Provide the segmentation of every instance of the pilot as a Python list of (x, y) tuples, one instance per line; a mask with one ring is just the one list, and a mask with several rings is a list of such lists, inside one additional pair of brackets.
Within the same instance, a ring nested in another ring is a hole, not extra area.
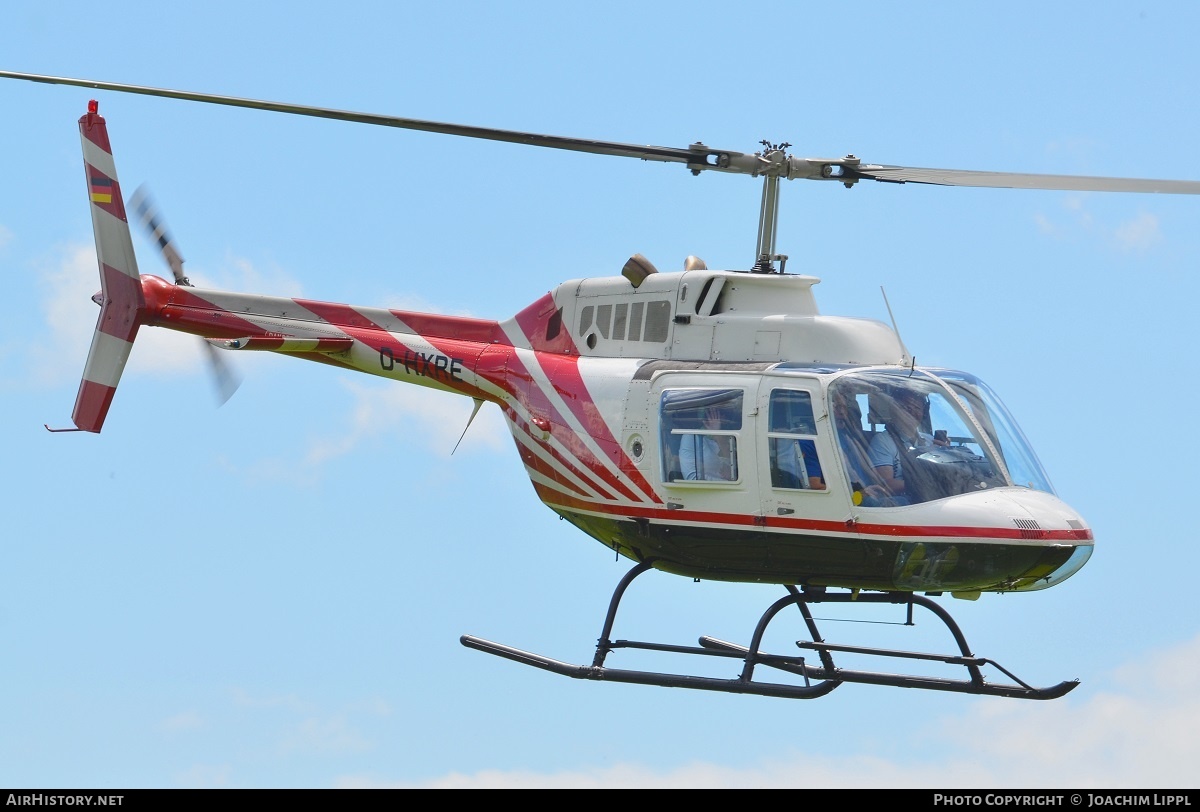
[(902, 389), (894, 394), (892, 414), (887, 424), (887, 431), (875, 433), (870, 443), (869, 458), (879, 480), (898, 504), (908, 504), (908, 496), (903, 473), (903, 455), (897, 445), (897, 438), (910, 449), (933, 445), (948, 445), (948, 441), (938, 440), (920, 429), (928, 405), (924, 395), (914, 390)]
[[(736, 479), (736, 466), (733, 453), (733, 438), (725, 436), (697, 433), (683, 436), (680, 443), (679, 454), (680, 471), (685, 480), (732, 481)], [(722, 428), (721, 409), (715, 406), (706, 407), (702, 420), (704, 429), (710, 431), (716, 431)]]
[(855, 493), (855, 503), (867, 506), (878, 506), (890, 504), (887, 489), (877, 483), (877, 478), (869, 459), (868, 442), (862, 427), (862, 413), (853, 392), (835, 385), (831, 392), (832, 410), (840, 447), (845, 461), (846, 470)]

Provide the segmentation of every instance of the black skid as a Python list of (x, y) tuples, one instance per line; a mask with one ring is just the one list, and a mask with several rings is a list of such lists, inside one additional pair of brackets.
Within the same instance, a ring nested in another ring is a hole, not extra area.
[[(855, 593), (829, 593), (822, 589), (802, 591), (788, 584), (788, 594), (771, 605), (758, 621), (749, 648), (708, 637), (700, 638), (698, 647), (609, 639), (619, 604), (627, 587), (639, 575), (653, 567), (653, 561), (639, 563), (624, 576), (614, 592), (591, 666), (571, 664), (465, 634), (459, 639), (464, 646), (573, 678), (811, 700), (825, 695), (845, 682), (1028, 699), (1053, 699), (1065, 695), (1079, 684), (1078, 679), (1043, 688), (1032, 687), (992, 660), (973, 656), (958, 625), (947, 611), (928, 597), (903, 592)], [(960, 653), (947, 655), (830, 644), (823, 641), (809, 607), (818, 603), (895, 604), (908, 606), (908, 625), (912, 625), (912, 606), (921, 606), (931, 611), (951, 631)], [(618, 648), (734, 659), (742, 661), (741, 675), (731, 679), (605, 667), (607, 655)], [(941, 662), (966, 669), (967, 679), (959, 679), (840, 669), (833, 664), (834, 653)], [(781, 610), (794, 604), (800, 609), (811, 639), (796, 641), (800, 648), (814, 652), (821, 665), (810, 664), (805, 657), (768, 654), (759, 649), (768, 625)], [(766, 682), (753, 677), (757, 666), (772, 668), (802, 678), (798, 683)], [(990, 665), (1012, 679), (1012, 684), (986, 682), (981, 668)]]

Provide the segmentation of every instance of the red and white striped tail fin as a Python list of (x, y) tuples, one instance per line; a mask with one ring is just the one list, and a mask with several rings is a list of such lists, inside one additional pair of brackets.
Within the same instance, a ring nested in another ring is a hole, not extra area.
[(105, 121), (97, 112), (97, 102), (91, 101), (87, 113), (79, 119), (79, 124), (101, 284), (100, 304), (101, 308), (71, 419), (81, 431), (100, 432), (141, 322), (145, 301)]

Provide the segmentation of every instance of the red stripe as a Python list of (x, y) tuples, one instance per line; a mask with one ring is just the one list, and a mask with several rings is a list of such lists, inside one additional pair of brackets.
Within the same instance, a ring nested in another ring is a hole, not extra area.
[[(266, 329), (244, 318), (240, 314), (229, 311), (198, 295), (193, 288), (174, 285), (158, 277), (146, 275), (142, 279), (142, 285), (146, 300), (151, 303), (150, 312), (144, 322), (177, 330), (187, 325), (188, 331), (204, 337), (222, 339), (253, 337), (273, 337), (281, 335), (276, 331)], [(268, 318), (268, 314), (252, 314)]]
[[(861, 534), (896, 536), (944, 536), (960, 538), (985, 538), (1023, 540), (1030, 540), (1029, 531), (1016, 528), (951, 526), (878, 524), (859, 522), (854, 525), (856, 531)], [(1092, 530), (1082, 530), (1042, 530), (1037, 540), (1073, 542), (1093, 540)]]
[[(670, 510), (657, 507), (637, 505), (612, 505), (574, 498), (568, 495), (547, 489), (538, 491), (540, 498), (549, 505), (602, 514), (616, 520), (638, 518), (663, 520), (670, 525), (685, 522), (702, 525), (740, 526), (750, 528), (764, 529), (758, 521), (758, 516), (746, 514), (726, 514), (706, 511)], [(847, 535), (845, 522), (799, 520), (795, 529), (819, 530), (823, 532), (840, 531), (842, 535)]]
[[(414, 348), (395, 340), (392, 335), (380, 328), (369, 330), (342, 327), (350, 336), (382, 353), (384, 349), (390, 352), (395, 371), (403, 371), (408, 375), (423, 377), (462, 394), (494, 402), (496, 396), (461, 378), (455, 377), (450, 367), (436, 366), (423, 349)], [(479, 360), (487, 346), (472, 342), (445, 340), (435, 346), (449, 363), (461, 360), (461, 370), (477, 374)]]
[(90, 432), (99, 432), (103, 424), (116, 390), (115, 387), (101, 384), (84, 379), (81, 382), (72, 416), (73, 421), (78, 428)]
[(235, 314), (209, 304), (206, 308), (194, 307), (180, 307), (173, 303), (163, 307), (155, 313), (151, 313), (144, 323), (192, 333), (206, 338), (229, 339), (264, 335), (269, 332)]
[(89, 113), (81, 117), (78, 122), (82, 136), (111, 156), (112, 152), (107, 131), (105, 119), (101, 115)]
[[(587, 493), (574, 483), (566, 479), (562, 473), (537, 456), (532, 450), (518, 442), (517, 446), (519, 454), (524, 464), (529, 471), (536, 472), (557, 483), (562, 487), (569, 489), (580, 497), (590, 497)], [(601, 494), (603, 498), (611, 498), (600, 489), (596, 488)], [(538, 483), (530, 477), (536, 488)], [(580, 478), (588, 481), (585, 477)]]
[(344, 328), (354, 328), (379, 330), (381, 327), (348, 305), (303, 299), (293, 299), (295, 303), (319, 316), (329, 324)]
[(106, 264), (102, 264), (100, 269), (102, 277), (102, 288), (106, 297), (97, 329), (109, 335), (131, 342), (136, 334), (139, 321), (139, 312), (143, 307), (145, 302), (140, 281)]
[[(565, 458), (546, 442), (541, 440), (531, 431), (528, 423), (517, 418), (510, 408), (506, 408), (506, 415), (523, 429), (530, 440), (549, 455), (561, 466), (585, 483), (601, 498), (611, 500), (615, 498), (607, 491), (593, 478)], [(582, 496), (589, 496), (575, 484), (564, 477), (560, 470), (551, 467), (529, 449), (518, 442), (518, 449), (526, 466), (569, 488)]]
[[(586, 469), (624, 497), (634, 501), (645, 501), (630, 490), (590, 449), (576, 430), (569, 425), (556, 406), (552, 404), (513, 350), (506, 368), (508, 385), (521, 390), (521, 400), (533, 416), (544, 416), (551, 424), (551, 432)], [(571, 408), (582, 398), (586, 400), (590, 419), (579, 418), (584, 430), (609, 456), (614, 457), (610, 447), (617, 443), (576, 374), (577, 389), (566, 388), (555, 375), (555, 369), (542, 367), (551, 383)], [(539, 362), (564, 360), (574, 369), (573, 361), (552, 355), (538, 355)]]
[(156, 276), (145, 275), (141, 281), (146, 301), (152, 303), (143, 323), (179, 330), (186, 325), (191, 333), (210, 338), (239, 338), (278, 334), (263, 328), (197, 295), (193, 289), (174, 285)]
[[(881, 524), (853, 523), (795, 518), (760, 517), (746, 514), (728, 514), (704, 511), (672, 510), (634, 505), (615, 506), (572, 497), (535, 483), (540, 498), (549, 505), (602, 514), (614, 519), (640, 518), (661, 520), (669, 524), (687, 523), (713, 527), (734, 525), (762, 529), (814, 531), (847, 539), (860, 539), (864, 535), (905, 538), (955, 538), (1005, 541), (1012, 540), (1030, 541), (1018, 528)], [(1080, 530), (1046, 530), (1046, 541), (1078, 542), (1093, 540), (1092, 531)], [(765, 518), (765, 525), (759, 522)]]
[(507, 345), (511, 343), (498, 323), (493, 320), (437, 315), (396, 310), (388, 311), (425, 339), (438, 338), (450, 338), (462, 341), (470, 341), (488, 344)]
[[(548, 293), (541, 298), (518, 313), (514, 319), (534, 351), (566, 355), (579, 355), (567, 325), (563, 325), (552, 295)], [(548, 336), (550, 324), (555, 318), (559, 323), (557, 333), (552, 337)]]
[(579, 372), (578, 358), (550, 355), (539, 355), (538, 360), (547, 376), (557, 388), (575, 396), (563, 398), (577, 419), (597, 442), (614, 465), (624, 474), (653, 502), (662, 503), (662, 498), (625, 453), (617, 438), (613, 436), (606, 422), (596, 406)]
[[(393, 310), (389, 312), (422, 338), (428, 340), (434, 337), (485, 344), (509, 344), (497, 321), (463, 317), (448, 316)], [(349, 305), (295, 298), (296, 303), (316, 314), (330, 324), (344, 328), (387, 330), (381, 325), (377, 324)]]
[[(217, 339), (276, 338), (280, 333), (262, 327), (203, 298), (190, 289), (172, 285), (157, 277), (147, 276), (142, 279), (147, 298), (154, 304), (144, 322)], [(404, 351), (416, 352), (394, 339), (385, 329), (360, 316), (354, 318), (355, 311), (347, 306), (322, 303), (306, 302), (305, 308), (322, 310), (322, 317), (331, 316), (341, 324), (335, 325), (348, 336), (377, 351), (385, 349), (392, 351), (395, 364), (404, 370)], [(463, 358), (463, 369), (478, 373), (475, 369), (488, 346), (470, 342), (443, 341), (440, 347), (448, 358)], [(493, 401), (496, 397), (460, 379), (453, 379), (447, 370), (445, 374), (430, 377), (448, 388), (466, 395)], [(332, 359), (318, 357), (317, 353), (310, 357), (340, 366), (347, 366)]]
[[(436, 334), (453, 337), (438, 344), (422, 333), (414, 334), (412, 338), (426, 340), (448, 358), (462, 358), (466, 369), (478, 375), (478, 361), (499, 330), (496, 322), (459, 317), (425, 316), (397, 311), (388, 311), (399, 317), (413, 317)], [(405, 369), (405, 357), (395, 350), (419, 351), (402, 343), (397, 344), (389, 331), (348, 305), (297, 299), (294, 301), (376, 351), (391, 350), (397, 366)], [(432, 378), (441, 384), (461, 393), (491, 401), (494, 396), (463, 380), (454, 378), (448, 374)]]

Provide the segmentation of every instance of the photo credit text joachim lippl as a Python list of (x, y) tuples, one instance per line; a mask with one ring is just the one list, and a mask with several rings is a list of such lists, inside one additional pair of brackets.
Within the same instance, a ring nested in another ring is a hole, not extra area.
[(979, 806), (996, 807), (1060, 806), (1069, 807), (1128, 806), (1188, 807), (1192, 806), (1190, 795), (1130, 793), (1110, 792), (1112, 793), (1024, 794), (950, 794), (934, 793), (933, 800), (934, 806), (963, 807), (975, 807)]

